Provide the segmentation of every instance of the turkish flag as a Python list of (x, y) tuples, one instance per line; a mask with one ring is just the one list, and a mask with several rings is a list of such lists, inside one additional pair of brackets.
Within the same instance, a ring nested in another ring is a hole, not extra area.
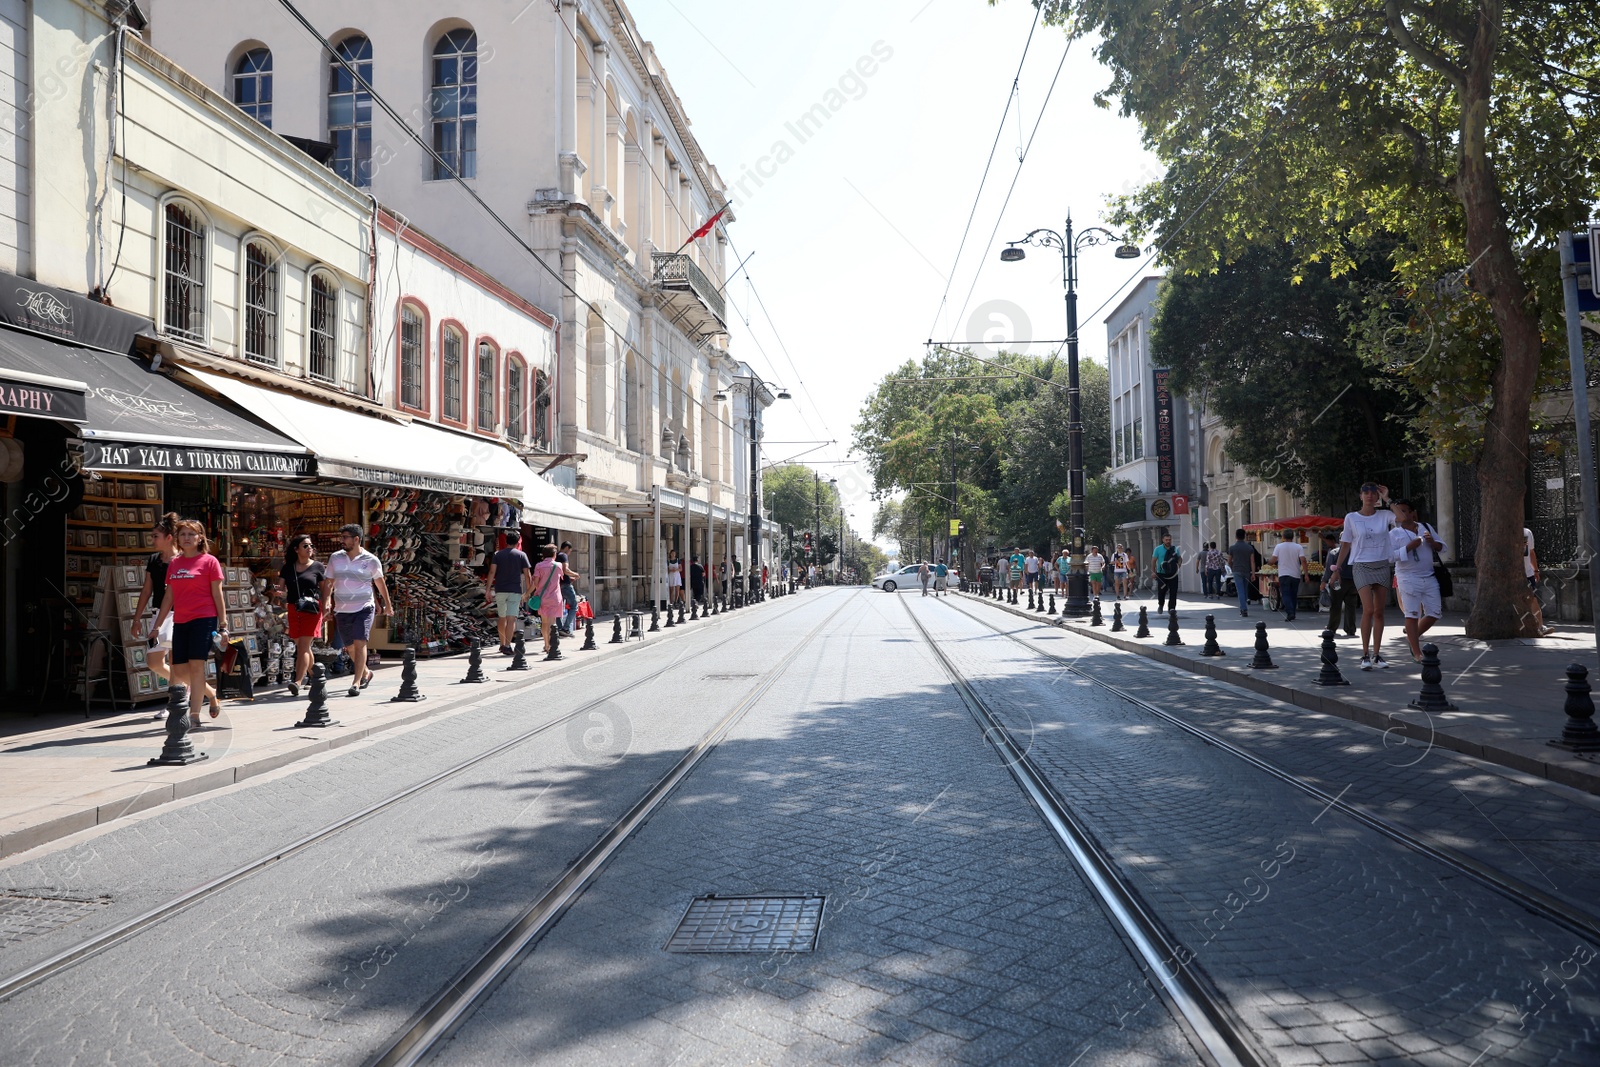
[(704, 236), (710, 232), (716, 223), (726, 211), (728, 207), (724, 207), (715, 214), (709, 219), (698, 229), (693, 234), (690, 239), (691, 241), (696, 240)]
[(1186, 496), (1178, 495), (1172, 496), (1172, 510), (1175, 515), (1184, 515), (1190, 513), (1189, 502)]

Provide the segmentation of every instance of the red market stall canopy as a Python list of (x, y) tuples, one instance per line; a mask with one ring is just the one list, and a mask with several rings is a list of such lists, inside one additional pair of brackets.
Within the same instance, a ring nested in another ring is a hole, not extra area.
[(1245, 524), (1243, 528), (1248, 531), (1275, 531), (1334, 529), (1342, 529), (1344, 519), (1324, 516), (1299, 516), (1266, 522)]

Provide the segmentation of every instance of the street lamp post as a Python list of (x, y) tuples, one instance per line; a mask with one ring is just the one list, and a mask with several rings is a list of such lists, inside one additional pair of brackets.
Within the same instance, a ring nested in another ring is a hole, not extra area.
[[(752, 372), (748, 375), (734, 375), (731, 380), (746, 382), (747, 409), (750, 455), (747, 527), (747, 557), (745, 579), (745, 589), (747, 593), (755, 588), (754, 583), (758, 579), (761, 557), (759, 543), (761, 529), (760, 506), (759, 427), (757, 413), (757, 388), (765, 388), (765, 381)], [(729, 400), (729, 394), (720, 389), (713, 396), (713, 400), (720, 402)], [(792, 394), (780, 387), (776, 395), (777, 399), (789, 400)]]
[(1001, 261), (1014, 262), (1025, 258), (1024, 244), (1058, 248), (1061, 252), (1067, 323), (1068, 371), (1068, 390), (1069, 482), (1072, 552), (1066, 603), (1062, 610), (1066, 616), (1083, 616), (1091, 612), (1084, 552), (1084, 480), (1078, 349), (1077, 297), (1077, 254), (1080, 247), (1105, 243), (1117, 243), (1116, 257), (1120, 259), (1139, 258), (1140, 249), (1103, 227), (1090, 226), (1075, 235), (1069, 211), (1063, 235), (1048, 229), (1035, 229), (1020, 240), (1009, 244), (1000, 254)]

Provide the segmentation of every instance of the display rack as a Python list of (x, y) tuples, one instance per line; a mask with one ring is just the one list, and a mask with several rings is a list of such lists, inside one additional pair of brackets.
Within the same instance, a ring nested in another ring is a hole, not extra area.
[[(137, 701), (164, 698), (164, 690), (154, 690), (155, 676), (142, 668), (144, 642), (131, 639), (132, 614), (144, 579), (144, 562), (154, 546), (153, 526), (162, 512), (162, 484), (160, 476), (87, 473), (83, 498), (64, 521), (65, 562), (62, 593), (69, 606), (70, 632), (62, 634), (67, 679), (76, 679), (76, 691), (82, 693), (85, 676), (93, 679), (104, 672), (104, 646), (94, 646), (89, 661), (84, 658), (86, 632), (94, 627), (107, 631), (112, 648), (114, 685), (122, 686), (121, 697)], [(129, 573), (137, 576), (132, 587), (132, 602), (124, 604), (114, 593), (122, 595)], [(149, 675), (149, 691), (141, 691), (140, 673)]]

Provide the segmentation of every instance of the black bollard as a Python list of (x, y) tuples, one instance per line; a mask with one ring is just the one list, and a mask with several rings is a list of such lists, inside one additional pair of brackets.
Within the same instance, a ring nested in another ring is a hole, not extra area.
[(579, 651), (593, 651), (598, 649), (595, 640), (593, 618), (587, 620), (586, 634), (584, 642), (580, 647)]
[(1148, 621), (1147, 606), (1141, 605), (1139, 609), (1139, 620), (1137, 629), (1134, 636), (1139, 639), (1150, 638), (1152, 635), (1148, 626)]
[(659, 609), (656, 603), (652, 600), (650, 625), (647, 629), (647, 633), (652, 633), (659, 632), (661, 628), (660, 623)]
[(692, 621), (698, 621), (700, 617), (699, 608), (699, 601), (693, 599), (690, 603), (689, 619)]
[(1218, 657), (1225, 656), (1225, 652), (1221, 649), (1217, 639), (1217, 633), (1215, 625), (1214, 615), (1208, 613), (1205, 617), (1206, 622), (1205, 631), (1205, 643), (1200, 655), (1206, 657)]
[(1256, 629), (1255, 650), (1254, 657), (1248, 666), (1252, 669), (1276, 669), (1276, 665), (1271, 660), (1267, 634), (1266, 623), (1257, 623)]
[(461, 684), (487, 683), (489, 680), (483, 671), (481, 641), (475, 638), (471, 642), (469, 653), (467, 675), (461, 680)]
[(1009, 591), (1009, 598), (1008, 603), (1011, 605), (1018, 605), (1018, 596), (1016, 588), (1012, 587)]
[(146, 762), (148, 766), (181, 766), (191, 764), (208, 758), (206, 753), (196, 751), (189, 739), (190, 725), (190, 711), (188, 687), (180, 685), (169, 687), (166, 723), (166, 740), (159, 756)]
[(560, 633), (559, 629), (552, 629), (550, 633), (550, 639), (549, 648), (544, 658), (544, 662), (553, 662), (562, 660), (563, 656), (560, 650)]
[(672, 628), (676, 625), (674, 617), (675, 613), (674, 608), (669, 603), (665, 613), (665, 628)]
[(1113, 620), (1110, 632), (1116, 633), (1125, 632), (1121, 606), (1120, 602), (1115, 602), (1113, 610)]
[(1591, 687), (1587, 680), (1587, 667), (1574, 663), (1566, 668), (1566, 689), (1567, 695), (1564, 707), (1567, 718), (1560, 740), (1548, 741), (1550, 745), (1575, 752), (1600, 752), (1600, 730), (1594, 722), (1595, 706), (1590, 694)]
[(1179, 634), (1178, 616), (1174, 603), (1169, 615), (1167, 636), (1164, 642), (1164, 646), (1180, 646), (1185, 644)]
[(309, 703), (302, 720), (294, 724), (296, 728), (323, 728), (338, 724), (331, 717), (326, 699), (326, 666), (317, 662), (312, 669), (309, 691)]
[(622, 618), (619, 613), (614, 616), (613, 634), (609, 644), (615, 644), (624, 643), (622, 623)]
[(1031, 584), (1028, 588), (1028, 597), (1026, 605), (1026, 610), (1030, 612), (1034, 611), (1035, 606), (1034, 601), (1034, 593)]
[(1410, 707), (1427, 712), (1438, 712), (1458, 710), (1457, 706), (1449, 702), (1441, 685), (1442, 675), (1437, 646), (1430, 643), (1422, 646), (1422, 686), (1418, 698), (1410, 702)]
[(1056, 604), (1056, 599), (1053, 591), (1049, 596), (1049, 606), (1048, 615), (1053, 616), (1058, 615)]
[(1091, 621), (1090, 623), (1091, 627), (1100, 627), (1104, 625), (1104, 621), (1102, 613), (1101, 602), (1097, 596), (1092, 602)]
[[(398, 694), (389, 702), (421, 702), (427, 698), (420, 692), (417, 682), (417, 670), (416, 666), (417, 650), (415, 646), (408, 646), (405, 650), (402, 663), (401, 686)], [(521, 632), (519, 627), (516, 641), (521, 642)]]
[(1341, 686), (1350, 684), (1343, 676), (1337, 665), (1338, 659), (1335, 643), (1335, 633), (1331, 628), (1321, 633), (1322, 642), (1320, 658), (1322, 666), (1317, 679), (1318, 684), (1324, 686)]
[(503, 670), (510, 671), (526, 671), (531, 669), (526, 660), (526, 651), (525, 638), (522, 631), (519, 627), (514, 636), (512, 662)]
[(681, 601), (678, 607), (678, 625), (682, 626), (686, 624), (686, 609), (684, 604)]

